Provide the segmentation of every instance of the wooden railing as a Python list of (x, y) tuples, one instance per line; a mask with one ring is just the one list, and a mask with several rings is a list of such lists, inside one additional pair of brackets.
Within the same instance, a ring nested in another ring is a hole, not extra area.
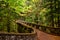
[(23, 24), (22, 22), (18, 24), (19, 23), (16, 23), (20, 26), (18, 27), (22, 26), (27, 27), (30, 29), (34, 30), (32, 31), (34, 32), (28, 33), (14, 33), (4, 32), (0, 32), (0, 40), (37, 40), (37, 35), (34, 29), (34, 28), (29, 27), (30, 26)]
[(60, 28), (57, 27), (57, 28), (47, 26), (39, 25), (41, 24), (32, 23), (20, 20), (15, 21), (20, 24), (27, 25), (27, 26), (35, 28), (47, 33), (60, 36)]

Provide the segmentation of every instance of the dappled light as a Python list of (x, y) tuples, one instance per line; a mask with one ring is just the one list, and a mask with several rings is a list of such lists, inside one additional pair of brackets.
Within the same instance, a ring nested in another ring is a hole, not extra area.
[(60, 39), (59, 35), (60, 37), (60, 0), (0, 0), (0, 40), (44, 40), (46, 37), (46, 40), (56, 40), (54, 39), (59, 40), (60, 40), (59, 37)]

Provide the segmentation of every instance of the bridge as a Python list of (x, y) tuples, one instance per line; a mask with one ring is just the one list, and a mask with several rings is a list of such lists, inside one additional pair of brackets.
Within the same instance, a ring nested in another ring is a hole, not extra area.
[[(30, 22), (26, 22), (26, 21), (18, 20), (15, 22), (22, 25), (24, 25), (28, 27), (32, 27), (32, 28), (35, 28), (36, 31), (37, 33), (38, 40), (60, 40), (60, 36), (59, 35), (60, 35), (60, 33), (57, 34), (56, 33), (49, 33), (48, 31), (51, 29), (53, 30), (55, 29), (55, 31), (59, 31), (60, 30), (60, 28), (46, 27), (47, 26), (39, 25), (40, 24), (30, 23)], [(49, 30), (46, 29), (49, 29)], [(53, 34), (51, 35), (51, 34)], [(47, 31), (46, 30), (47, 30)]]

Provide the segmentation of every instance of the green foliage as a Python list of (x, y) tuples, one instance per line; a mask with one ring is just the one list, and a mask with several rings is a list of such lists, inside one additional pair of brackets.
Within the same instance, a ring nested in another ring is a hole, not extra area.
[(18, 32), (21, 33), (29, 33), (33, 32), (33, 29), (20, 25), (20, 27), (18, 24)]
[[(60, 20), (59, 18), (60, 18), (59, 14), (60, 15), (59, 9), (60, 10), (60, 7), (59, 7), (60, 5), (59, 4), (60, 1), (59, 0), (43, 0), (42, 4), (43, 4), (43, 8), (42, 11), (40, 12), (40, 19), (41, 19), (41, 23), (43, 23), (45, 25), (46, 24), (46, 26), (60, 27), (58, 26), (58, 22), (60, 22), (58, 20)], [(44, 10), (44, 11), (43, 11)], [(42, 15), (43, 15), (43, 16)], [(43, 17), (43, 18), (42, 17)]]
[[(2, 1), (0, 1), (0, 31), (4, 31), (7, 32), (12, 29), (14, 29), (11, 31), (15, 32), (16, 32), (16, 28), (17, 30), (16, 26), (17, 28), (15, 21), (17, 19), (20, 17), (15, 11), (15, 9), (11, 8), (8, 2)], [(14, 26), (14, 24), (15, 24), (15, 25)], [(15, 31), (13, 31), (13, 30), (14, 30)]]
[[(15, 20), (19, 19), (23, 19), (25, 21), (30, 22), (39, 23), (39, 21), (41, 25), (42, 24), (46, 26), (48, 26), (59, 27), (59, 23), (58, 23), (60, 20), (60, 11), (59, 13), (60, 7), (60, 1), (58, 0), (53, 1), (55, 0), (0, 0), (0, 31), (4, 31), (13, 32), (18, 32), (17, 29), (18, 27), (16, 23), (15, 24)], [(23, 27), (22, 31), (24, 29)], [(8, 28), (8, 29), (7, 30), (7, 28)]]
[[(0, 31), (11, 32), (18, 32), (18, 26), (15, 22), (15, 20), (22, 18), (21, 17), (21, 15), (18, 15), (23, 13), (23, 18), (25, 13), (26, 15), (27, 11), (28, 13), (29, 11), (32, 6), (31, 5), (27, 6), (29, 5), (26, 5), (26, 1), (28, 0), (1, 0), (0, 3)], [(24, 31), (24, 29), (23, 27), (21, 30)], [(29, 19), (28, 18), (28, 20), (29, 20)], [(25, 29), (25, 31), (26, 31), (26, 30)], [(22, 29), (23, 29), (23, 30), (22, 30)]]
[(37, 23), (38, 22), (39, 14), (41, 8), (40, 7), (41, 0), (30, 0), (29, 3), (30, 1), (30, 6), (32, 6), (31, 11), (33, 12), (30, 12), (26, 18), (26, 21), (31, 22)]

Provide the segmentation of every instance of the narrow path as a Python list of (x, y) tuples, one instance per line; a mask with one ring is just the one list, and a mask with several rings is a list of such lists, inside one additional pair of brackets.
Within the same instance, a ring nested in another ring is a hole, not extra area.
[[(39, 40), (60, 40), (60, 36), (56, 36), (45, 33), (37, 29), (35, 29), (37, 33), (38, 39)], [(24, 25), (28, 27), (31, 27), (23, 22), (25, 21), (17, 20), (19, 21), (15, 21), (18, 23), (22, 25)]]
[(45, 33), (37, 29), (36, 30), (38, 38), (38, 40), (60, 40), (60, 36), (56, 36)]

